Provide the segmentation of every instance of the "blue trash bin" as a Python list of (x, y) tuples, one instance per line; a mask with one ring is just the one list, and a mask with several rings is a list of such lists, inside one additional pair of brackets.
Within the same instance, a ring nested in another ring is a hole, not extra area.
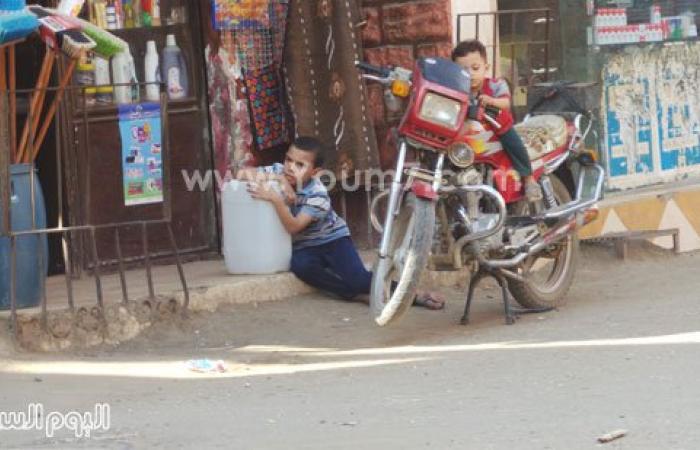
[[(18, 308), (31, 308), (40, 304), (42, 291), (48, 272), (48, 244), (46, 235), (27, 235), (16, 238), (16, 298)], [(31, 182), (30, 174), (34, 169), (32, 164), (18, 164), (10, 166), (11, 180), (11, 227), (14, 232), (32, 230)], [(0, 310), (10, 309), (10, 288), (11, 252), (10, 238), (0, 237)], [(35, 225), (37, 229), (46, 229), (46, 212), (43, 194), (37, 175), (34, 180), (35, 216)], [(2, 206), (0, 201), (0, 236), (4, 225), (1, 220)]]

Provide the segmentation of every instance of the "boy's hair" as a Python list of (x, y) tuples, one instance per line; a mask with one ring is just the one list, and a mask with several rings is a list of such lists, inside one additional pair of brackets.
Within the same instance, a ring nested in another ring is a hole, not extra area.
[(467, 40), (459, 43), (454, 49), (452, 53), (452, 60), (454, 61), (458, 58), (464, 57), (472, 53), (479, 53), (482, 58), (486, 61), (488, 61), (488, 57), (486, 48), (483, 43), (478, 40)]
[(293, 145), (296, 148), (300, 150), (312, 153), (314, 156), (314, 167), (322, 167), (325, 161), (323, 153), (323, 144), (319, 140), (314, 137), (306, 136), (299, 136), (294, 140)]

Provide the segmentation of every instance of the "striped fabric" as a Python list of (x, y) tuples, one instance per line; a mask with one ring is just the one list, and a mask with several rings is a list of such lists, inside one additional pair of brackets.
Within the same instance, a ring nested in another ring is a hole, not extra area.
[[(304, 230), (293, 237), (293, 246), (295, 250), (322, 245), (350, 235), (350, 231), (345, 221), (339, 217), (332, 207), (330, 198), (326, 188), (318, 179), (313, 178), (301, 189), (297, 190), (296, 204), (290, 207), (292, 215), (307, 214), (315, 220)], [(277, 163), (272, 166), (260, 168), (261, 171), (267, 173), (282, 174), (284, 165)]]

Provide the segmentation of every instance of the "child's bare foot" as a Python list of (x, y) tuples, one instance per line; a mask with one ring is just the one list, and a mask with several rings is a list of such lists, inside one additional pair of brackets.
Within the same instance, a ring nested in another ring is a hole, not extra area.
[(543, 199), (543, 195), (542, 190), (540, 186), (534, 179), (530, 178), (525, 181), (525, 195), (528, 201), (531, 203), (539, 201)]

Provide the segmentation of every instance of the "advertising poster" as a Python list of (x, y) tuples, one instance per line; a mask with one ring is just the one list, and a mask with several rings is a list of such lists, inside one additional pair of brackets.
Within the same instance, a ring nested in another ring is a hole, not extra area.
[(700, 96), (700, 73), (697, 68), (700, 61), (700, 45), (694, 42), (671, 46), (651, 46), (628, 49), (612, 56), (603, 70), (603, 97), (605, 136), (609, 182), (608, 187), (615, 189), (629, 189), (664, 182), (675, 182), (700, 173), (700, 104), (697, 100)]
[(119, 106), (120, 131), (122, 147), (123, 189), (126, 206), (142, 205), (163, 202), (162, 150), (160, 105), (156, 103), (147, 103), (135, 105), (123, 105)]

